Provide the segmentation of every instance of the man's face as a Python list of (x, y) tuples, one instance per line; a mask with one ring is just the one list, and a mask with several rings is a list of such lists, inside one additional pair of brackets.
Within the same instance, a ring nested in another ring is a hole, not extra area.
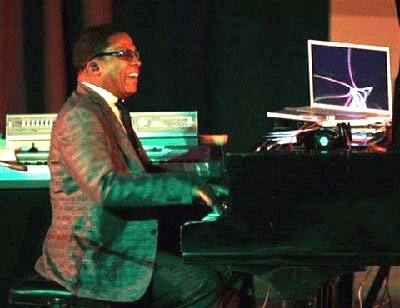
[[(109, 91), (116, 96), (120, 98), (125, 98), (137, 92), (137, 84), (140, 71), (141, 63), (138, 59), (134, 60), (124, 57), (112, 55), (101, 58), (99, 62), (102, 68), (102, 87)], [(110, 37), (108, 46), (103, 52), (122, 51), (136, 51), (136, 48), (132, 41), (131, 37), (125, 33), (120, 33)]]

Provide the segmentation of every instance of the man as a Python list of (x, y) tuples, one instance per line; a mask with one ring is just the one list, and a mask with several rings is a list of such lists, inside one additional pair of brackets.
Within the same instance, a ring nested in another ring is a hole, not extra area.
[[(230, 278), (229, 273), (223, 275), (204, 267), (183, 265), (179, 257), (157, 250), (157, 221), (151, 214), (151, 209), (170, 205), (191, 204), (193, 198), (199, 198), (211, 205), (214, 197), (207, 186), (200, 180), (192, 176), (167, 173), (150, 173), (154, 170), (134, 132), (126, 124), (126, 110), (121, 112), (116, 105), (118, 100), (123, 100), (137, 91), (137, 85), (141, 64), (138, 52), (130, 37), (123, 29), (110, 25), (103, 25), (87, 29), (81, 34), (74, 46), (74, 65), (77, 70), (77, 87), (59, 113), (53, 126), (49, 160), (51, 179), (50, 191), (52, 206), (52, 222), (45, 239), (42, 255), (37, 262), (36, 269), (41, 275), (60, 284), (78, 296), (120, 302), (135, 302), (145, 294), (150, 294), (154, 307), (212, 307), (219, 302), (225, 288), (224, 281)], [(125, 215), (126, 211), (130, 213), (130, 220)]]

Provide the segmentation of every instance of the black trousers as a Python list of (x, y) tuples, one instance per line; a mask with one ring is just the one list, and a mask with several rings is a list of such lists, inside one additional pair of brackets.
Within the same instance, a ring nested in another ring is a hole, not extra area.
[(222, 307), (251, 307), (254, 303), (252, 277), (248, 275), (239, 273), (235, 273), (226, 268), (220, 268), (216, 269), (208, 266), (183, 264), (181, 257), (172, 254), (168, 252), (159, 251), (157, 255), (156, 264), (153, 274), (152, 281), (149, 287), (147, 294), (153, 307), (172, 307), (176, 308), (191, 307), (199, 308)]

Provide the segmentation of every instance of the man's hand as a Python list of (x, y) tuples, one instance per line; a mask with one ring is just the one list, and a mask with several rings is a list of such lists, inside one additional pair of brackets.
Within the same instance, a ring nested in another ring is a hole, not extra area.
[(229, 195), (229, 188), (223, 185), (217, 184), (209, 184), (210, 187), (213, 192), (217, 197), (217, 198), (222, 199), (226, 199)]
[(200, 198), (207, 206), (211, 207), (214, 212), (219, 215), (226, 209), (227, 205), (226, 200), (229, 194), (229, 189), (225, 186), (214, 184), (208, 184), (204, 185), (197, 185), (193, 187), (193, 196)]
[(216, 200), (216, 198), (209, 188), (205, 186), (195, 185), (192, 190), (193, 196), (201, 199), (206, 205), (212, 207)]

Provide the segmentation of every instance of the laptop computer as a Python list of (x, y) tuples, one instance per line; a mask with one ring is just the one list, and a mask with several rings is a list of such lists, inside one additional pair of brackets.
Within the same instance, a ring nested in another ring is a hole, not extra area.
[(310, 122), (315, 122), (323, 126), (335, 126), (339, 123), (345, 123), (354, 126), (365, 126), (371, 124), (390, 122), (392, 117), (392, 93), (390, 67), (390, 56), (388, 47), (312, 40), (308, 40), (308, 64), (310, 105), (303, 107), (287, 107), (282, 110), (267, 113), (267, 117), (289, 119)]

